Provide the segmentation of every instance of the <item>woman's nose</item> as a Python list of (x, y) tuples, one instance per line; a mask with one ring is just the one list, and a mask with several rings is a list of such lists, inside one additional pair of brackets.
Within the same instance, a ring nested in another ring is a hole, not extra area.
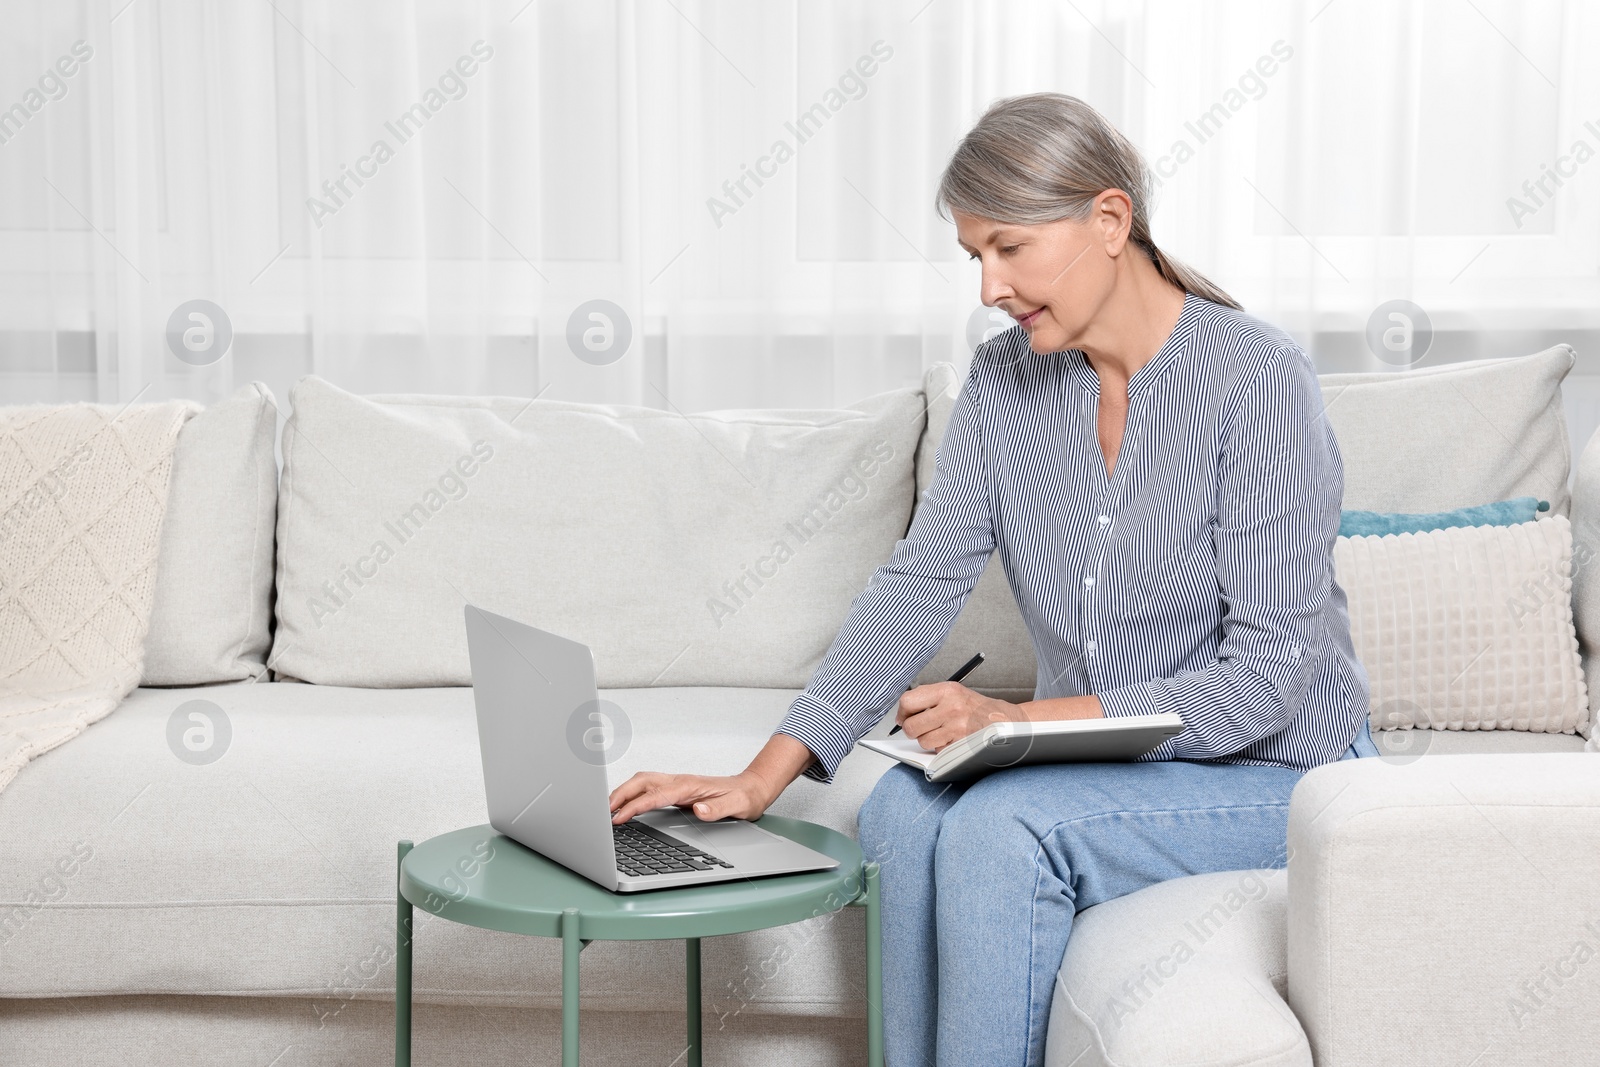
[(983, 273), (980, 290), (982, 303), (987, 306), (997, 306), (999, 301), (1013, 295), (1013, 291), (1007, 282), (996, 273), (985, 267)]

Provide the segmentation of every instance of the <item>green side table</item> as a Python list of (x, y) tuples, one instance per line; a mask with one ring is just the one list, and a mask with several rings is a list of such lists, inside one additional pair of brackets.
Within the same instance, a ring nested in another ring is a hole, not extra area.
[(868, 1059), (871, 1067), (883, 1067), (879, 870), (877, 863), (866, 863), (857, 843), (844, 835), (815, 824), (769, 814), (756, 821), (759, 826), (840, 860), (834, 870), (624, 894), (612, 893), (482, 825), (440, 835), (414, 847), (410, 841), (399, 842), (396, 977), (396, 1066), (410, 1067), (413, 906), (454, 922), (494, 930), (562, 939), (562, 1067), (578, 1067), (578, 954), (593, 940), (684, 939), (686, 952), (688, 1067), (700, 1067), (702, 1052), (700, 938), (780, 926), (857, 905), (866, 909)]

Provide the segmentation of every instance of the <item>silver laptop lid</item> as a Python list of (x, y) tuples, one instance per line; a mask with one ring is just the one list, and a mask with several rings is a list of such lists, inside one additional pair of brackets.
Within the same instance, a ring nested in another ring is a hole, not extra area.
[(482, 763), (491, 825), (501, 833), (603, 885), (615, 886), (618, 879), (609, 806), (609, 789), (603, 753), (568, 743), (575, 729), (581, 738), (599, 707), (592, 654), (587, 646), (469, 605), (465, 617)]

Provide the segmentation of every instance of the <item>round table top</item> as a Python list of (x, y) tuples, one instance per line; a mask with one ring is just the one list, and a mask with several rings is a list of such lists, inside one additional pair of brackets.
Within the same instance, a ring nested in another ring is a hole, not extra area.
[(456, 923), (529, 935), (560, 937), (562, 913), (577, 908), (581, 939), (626, 940), (677, 939), (731, 934), (782, 925), (838, 910), (861, 896), (863, 855), (858, 844), (845, 835), (813, 823), (767, 814), (755, 824), (838, 859), (841, 865), (833, 870), (751, 878), (714, 884), (626, 893), (611, 892), (484, 825), (449, 832), (417, 844), (401, 861), (399, 890), (413, 905)]

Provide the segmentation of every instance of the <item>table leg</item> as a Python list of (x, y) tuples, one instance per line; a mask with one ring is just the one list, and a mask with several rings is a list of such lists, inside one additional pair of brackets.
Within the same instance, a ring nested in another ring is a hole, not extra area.
[(412, 952), (413, 910), (411, 903), (398, 891), (399, 866), (414, 845), (410, 840), (401, 840), (398, 845), (397, 882), (396, 965), (395, 1013), (395, 1067), (411, 1067)]
[(562, 911), (561, 930), (563, 946), (562, 986), (562, 1067), (579, 1067), (579, 955), (583, 947), (580, 938), (578, 909), (569, 908)]
[(880, 868), (876, 862), (864, 864), (864, 875), (867, 885), (866, 918), (866, 936), (868, 1040), (868, 1067), (884, 1067), (884, 1045), (882, 999), (881, 925), (880, 902)]
[(701, 1067), (702, 1059), (701, 955), (699, 938), (685, 938), (687, 982), (687, 1067)]

